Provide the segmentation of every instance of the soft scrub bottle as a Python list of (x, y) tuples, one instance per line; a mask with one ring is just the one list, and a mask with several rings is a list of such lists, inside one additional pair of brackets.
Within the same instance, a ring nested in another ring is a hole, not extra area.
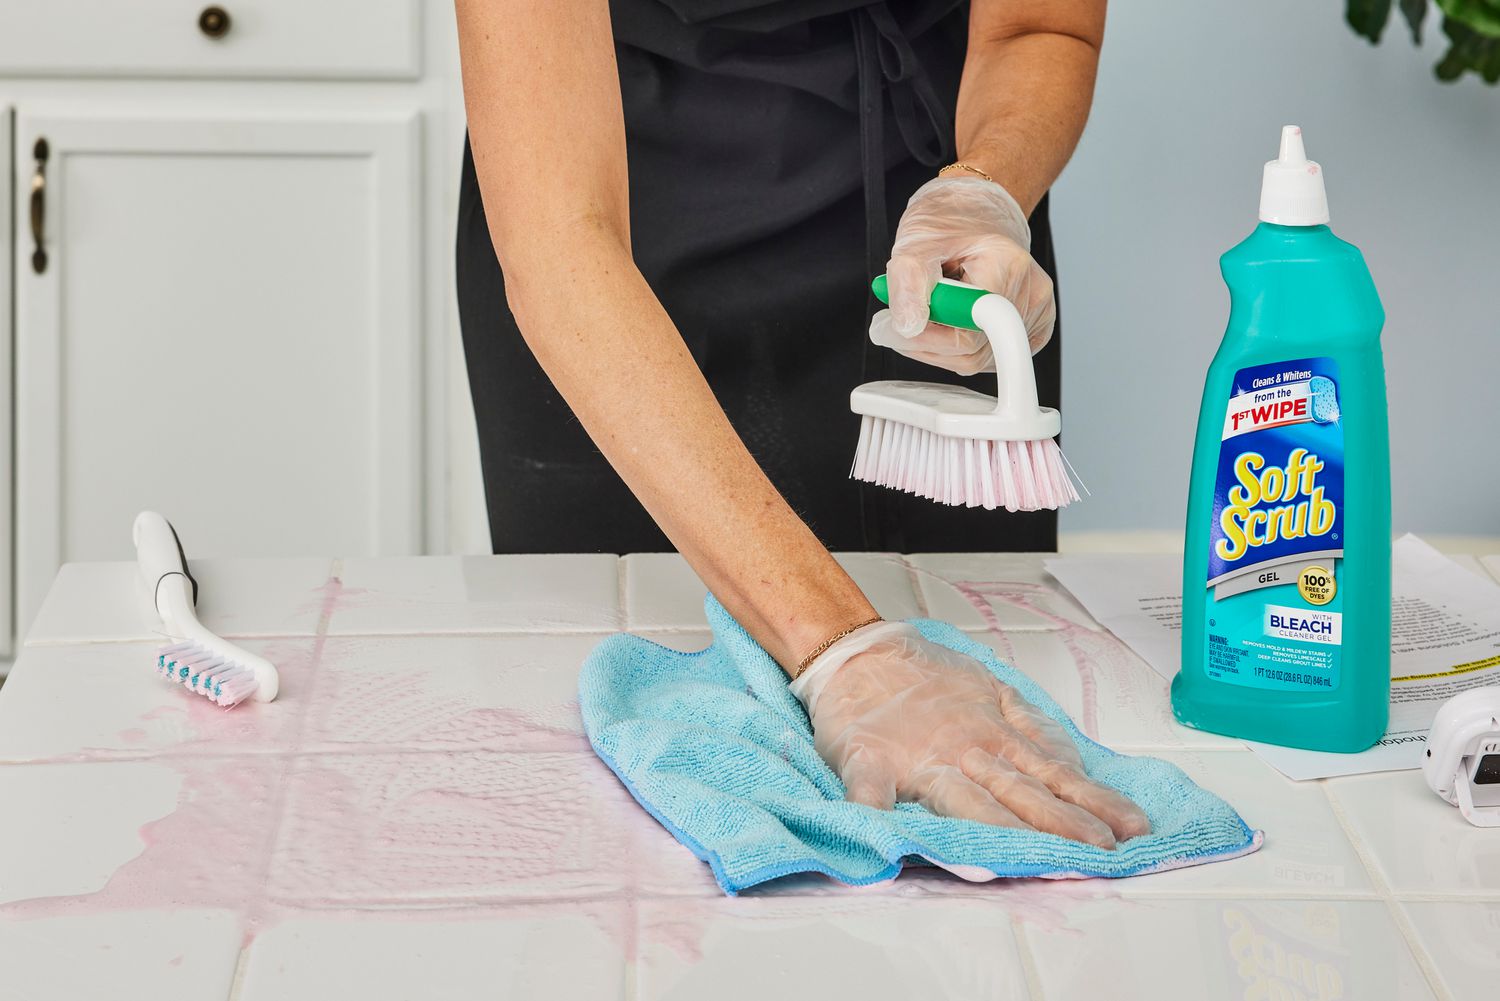
[(1233, 736), (1294, 747), (1351, 752), (1370, 747), (1386, 731), (1389, 697), (1391, 571), (1387, 408), (1380, 336), (1384, 313), (1360, 251), (1331, 233), (1322, 170), (1306, 158), (1300, 128), (1283, 128), (1279, 158), (1265, 166), (1258, 228), (1220, 259), (1232, 299), (1227, 331), (1207, 375), (1192, 468), (1185, 540), (1182, 667), (1172, 685), (1173, 712), (1186, 725)]

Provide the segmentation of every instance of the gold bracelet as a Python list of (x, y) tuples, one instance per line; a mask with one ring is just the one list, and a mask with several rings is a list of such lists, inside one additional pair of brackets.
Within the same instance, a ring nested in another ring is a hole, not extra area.
[(950, 169), (958, 169), (968, 171), (989, 182), (995, 183), (992, 177), (984, 171), (968, 163), (959, 161), (949, 164), (941, 168), (938, 172), (939, 175)]
[(817, 658), (840, 640), (863, 628), (883, 621), (883, 617), (878, 615), (856, 624), (836, 633), (823, 641), (799, 663), (791, 675), (791, 680), (795, 681), (810, 665)]

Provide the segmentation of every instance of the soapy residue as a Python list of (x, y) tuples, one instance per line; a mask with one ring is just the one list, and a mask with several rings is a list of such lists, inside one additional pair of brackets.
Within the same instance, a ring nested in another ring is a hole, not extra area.
[[(518, 914), (587, 914), (631, 963), (643, 950), (664, 948), (688, 962), (698, 958), (705, 928), (731, 906), (735, 920), (809, 920), (888, 912), (894, 901), (943, 901), (959, 906), (1005, 909), (1012, 919), (1060, 929), (1077, 901), (1114, 896), (1095, 887), (1029, 879), (974, 885), (929, 868), (909, 866), (897, 881), (856, 891), (813, 877), (791, 877), (752, 891), (737, 903), (722, 900), (708, 870), (639, 807), (587, 747), (574, 701), (523, 709), (483, 704), (477, 693), (439, 684), (429, 669), (376, 677), (361, 668), (355, 644), (329, 645), (328, 628), (343, 594), (337, 567), (319, 596), (319, 626), (310, 644), (277, 651), (290, 664), (281, 701), (263, 705), (250, 702), (228, 713), (197, 697), (152, 710), (118, 736), (139, 767), (170, 768), (182, 778), (177, 807), (140, 829), (141, 851), (92, 893), (0, 904), (0, 919), (188, 907), (229, 910), (240, 916), (247, 946), (259, 932), (290, 916), (311, 913), (360, 919), (433, 920), (516, 919)], [(1008, 602), (1045, 621), (1066, 646), (1079, 673), (1085, 732), (1097, 733), (1098, 691), (1092, 671), (1120, 657), (1109, 637), (1051, 611), (1046, 588), (1028, 583), (949, 581), (983, 618), (997, 647), (1010, 648), (990, 601)], [(144, 747), (165, 723), (178, 727), (177, 745)], [(68, 756), (67, 761), (118, 760), (118, 749)]]

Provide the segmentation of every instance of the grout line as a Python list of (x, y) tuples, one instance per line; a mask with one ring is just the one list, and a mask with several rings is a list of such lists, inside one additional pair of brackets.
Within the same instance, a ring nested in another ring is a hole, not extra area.
[(607, 636), (621, 631), (617, 626), (605, 624), (594, 626), (560, 626), (553, 628), (481, 629), (443, 629), (416, 631), (330, 631), (326, 637), (330, 639), (351, 639), (360, 638), (383, 639), (420, 639), (433, 637), (472, 638), (476, 639), (541, 636)]
[(293, 764), (311, 757), (377, 757), (476, 754), (516, 756), (549, 755), (575, 755), (594, 756), (583, 733), (578, 733), (579, 748), (551, 750), (494, 746), (461, 748), (396, 744), (352, 744), (342, 747), (319, 742), (299, 748), (249, 749), (215, 751), (194, 745), (175, 745), (155, 751), (121, 752), (116, 756), (76, 756), (22, 760), (0, 760), (0, 769), (30, 767), (168, 763), (184, 759), (199, 761), (245, 761), (268, 762), (283, 760)]
[[(244, 916), (249, 937), (245, 949), (253, 947), (260, 920), (268, 909), (276, 848), (286, 824), (286, 813), (289, 793), (303, 747), (303, 740), (308, 725), (310, 704), (295, 716), (287, 741), (291, 754), (280, 759), (283, 763), (282, 773), (275, 789), (273, 802), (267, 815), (269, 820), (260, 861), (260, 874), (264, 888), (258, 899), (248, 900)], [(329, 568), (317, 624), (317, 633), (308, 656), (306, 687), (310, 694), (315, 688), (326, 647), (328, 627), (333, 617), (343, 586), (342, 578), (343, 560), (337, 557)]]
[(189, 744), (174, 744), (154, 750), (121, 750), (102, 757), (101, 752), (89, 752), (93, 756), (71, 755), (54, 758), (32, 758), (25, 761), (0, 761), (0, 768), (53, 767), (73, 765), (155, 764), (189, 758), (195, 761), (275, 761), (283, 759), (293, 765), (305, 758), (394, 758), (398, 756), (441, 755), (453, 756), (460, 752), (469, 755), (579, 755), (594, 756), (584, 733), (566, 735), (578, 739), (577, 749), (534, 749), (530, 747), (474, 746), (456, 747), (437, 744), (317, 743), (296, 747), (243, 747), (220, 750), (210, 749), (211, 739)]
[[(509, 896), (494, 894), (396, 897), (381, 899), (352, 897), (319, 902), (290, 896), (267, 896), (267, 902), (280, 909), (310, 915), (338, 914), (351, 911), (373, 916), (414, 911), (462, 912), (466, 915), (534, 908), (556, 909), (560, 904), (571, 907), (592, 904), (627, 904), (640, 901), (663, 903), (703, 902), (728, 899), (712, 881), (705, 863), (703, 872), (712, 892), (670, 894), (657, 891), (634, 891), (622, 888), (610, 891), (592, 891), (585, 893), (528, 893)], [(828, 897), (810, 894), (786, 895), (778, 899), (826, 901)]]
[(641, 914), (643, 898), (638, 887), (632, 887), (623, 907), (623, 920), (630, 922), (631, 927), (625, 929), (624, 939), (631, 947), (621, 949), (622, 1001), (636, 1001), (643, 996), (641, 981), (642, 927)]
[[(329, 631), (325, 634), (328, 639), (416, 639), (432, 637), (472, 638), (478, 639), (535, 636), (607, 636), (623, 630), (610, 625), (562, 625), (554, 628), (439, 629), (411, 631)], [(152, 636), (111, 638), (88, 638), (28, 641), (20, 653), (30, 649), (56, 649), (74, 647), (161, 643), (160, 637)], [(254, 633), (215, 632), (223, 639), (258, 641), (290, 639), (317, 639), (318, 632)], [(709, 631), (707, 622), (694, 625), (641, 625), (637, 629), (661, 632)]]
[[(1251, 754), (1255, 753), (1242, 745), (1220, 744), (1191, 745), (1177, 744), (1153, 744), (1120, 743), (1108, 745), (1111, 750), (1121, 754), (1159, 754), (1164, 752), (1177, 753), (1220, 753)], [(1268, 765), (1266, 767), (1279, 777), (1281, 772), (1277, 772)]]
[(906, 555), (899, 554), (895, 557), (905, 569), (907, 579), (914, 596), (914, 603), (921, 618), (931, 618), (930, 612), (921, 583), (917, 569), (909, 560)]
[[(147, 644), (160, 645), (164, 638), (159, 635), (137, 635), (139, 636), (90, 637), (67, 639), (51, 639), (47, 638), (27, 641), (19, 652), (17, 659), (27, 651), (34, 649), (55, 649), (71, 647), (122, 645), (131, 644)], [(221, 632), (210, 629), (216, 635), (225, 640), (244, 640), (307, 639), (316, 637), (316, 632), (289, 632), (251, 633)]]
[(253, 940), (241, 947), (233, 973), (227, 1001), (238, 1001), (242, 996), (244, 979), (248, 963), (250, 950), (253, 945)]
[[(655, 889), (621, 887), (614, 891), (590, 891), (574, 895), (540, 892), (511, 895), (496, 894), (416, 896), (379, 899), (352, 897), (319, 903), (293, 896), (268, 895), (267, 902), (278, 908), (313, 914), (355, 911), (377, 914), (417, 910), (446, 910), (474, 912), (531, 908), (554, 908), (561, 904), (570, 905), (647, 902), (664, 904), (729, 900), (712, 882), (705, 863), (703, 867), (704, 879), (710, 881), (703, 892), (667, 892)], [(1149, 895), (1119, 895), (1112, 903), (1134, 904), (1199, 903), (1206, 901), (1318, 901), (1367, 904), (1379, 902), (1379, 897), (1325, 892), (1304, 893), (1250, 890), (1245, 888), (1226, 887), (1200, 892), (1181, 891)], [(895, 908), (917, 900), (938, 904), (971, 903), (986, 899), (983, 893), (928, 894), (919, 898), (892, 896), (884, 902)], [(828, 904), (827, 888), (848, 889), (830, 880), (820, 893), (816, 887), (803, 892), (786, 891), (760, 897), (739, 898)], [(1023, 918), (1013, 915), (1012, 922), (1019, 936), (1028, 926)], [(1471, 902), (1463, 900), (1445, 900), (1452, 903)]]
[(1377, 889), (1393, 921), (1436, 997), (1452, 1000), (1452, 994), (1447, 988), (1436, 964), (1422, 944), (1404, 909), (1396, 898), (1373, 852), (1355, 830), (1340, 800), (1332, 792), (1329, 782), (1319, 781), (1319, 785), (1333, 813), (1356, 854), (1365, 866), (1372, 885)]
[(628, 632), (630, 628), (630, 613), (628, 605), (628, 578), (629, 570), (626, 556), (616, 556), (616, 582), (617, 616), (619, 630)]
[(1026, 925), (1016, 914), (1010, 914), (1010, 921), (1013, 939), (1030, 1001), (1044, 1001), (1045, 995), (1043, 990), (1037, 961), (1026, 933)]
[(1369, 903), (1385, 900), (1376, 890), (1358, 891), (1266, 886), (1230, 886), (1206, 887), (1200, 890), (1180, 889), (1161, 891), (1122, 888), (1115, 891), (1121, 899), (1136, 901), (1211, 900), (1235, 899), (1254, 900), (1342, 901)]

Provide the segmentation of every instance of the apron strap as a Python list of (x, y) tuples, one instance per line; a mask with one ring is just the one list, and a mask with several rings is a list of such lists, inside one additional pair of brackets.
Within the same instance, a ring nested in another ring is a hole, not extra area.
[[(866, 275), (872, 277), (883, 272), (887, 262), (889, 223), (886, 208), (886, 172), (884, 94), (889, 92), (893, 114), (904, 146), (916, 161), (933, 168), (952, 159), (953, 124), (926, 71), (886, 3), (876, 2), (851, 12), (857, 70), (862, 177), (865, 214)], [(875, 523), (880, 523), (879, 539), (891, 539), (893, 507), (872, 496), (868, 484), (859, 483), (861, 530), (867, 549), (876, 543)], [(885, 353), (863, 337), (861, 360), (862, 382), (883, 378)]]
[[(905, 34), (885, 2), (877, 2), (851, 12), (857, 71), (863, 189), (865, 210), (867, 271), (873, 277), (885, 269), (889, 223), (886, 208), (886, 184), (884, 96), (889, 93), (892, 112), (904, 146), (917, 162), (935, 168), (953, 156), (953, 122)], [(867, 379), (873, 358), (867, 341), (863, 367)]]

